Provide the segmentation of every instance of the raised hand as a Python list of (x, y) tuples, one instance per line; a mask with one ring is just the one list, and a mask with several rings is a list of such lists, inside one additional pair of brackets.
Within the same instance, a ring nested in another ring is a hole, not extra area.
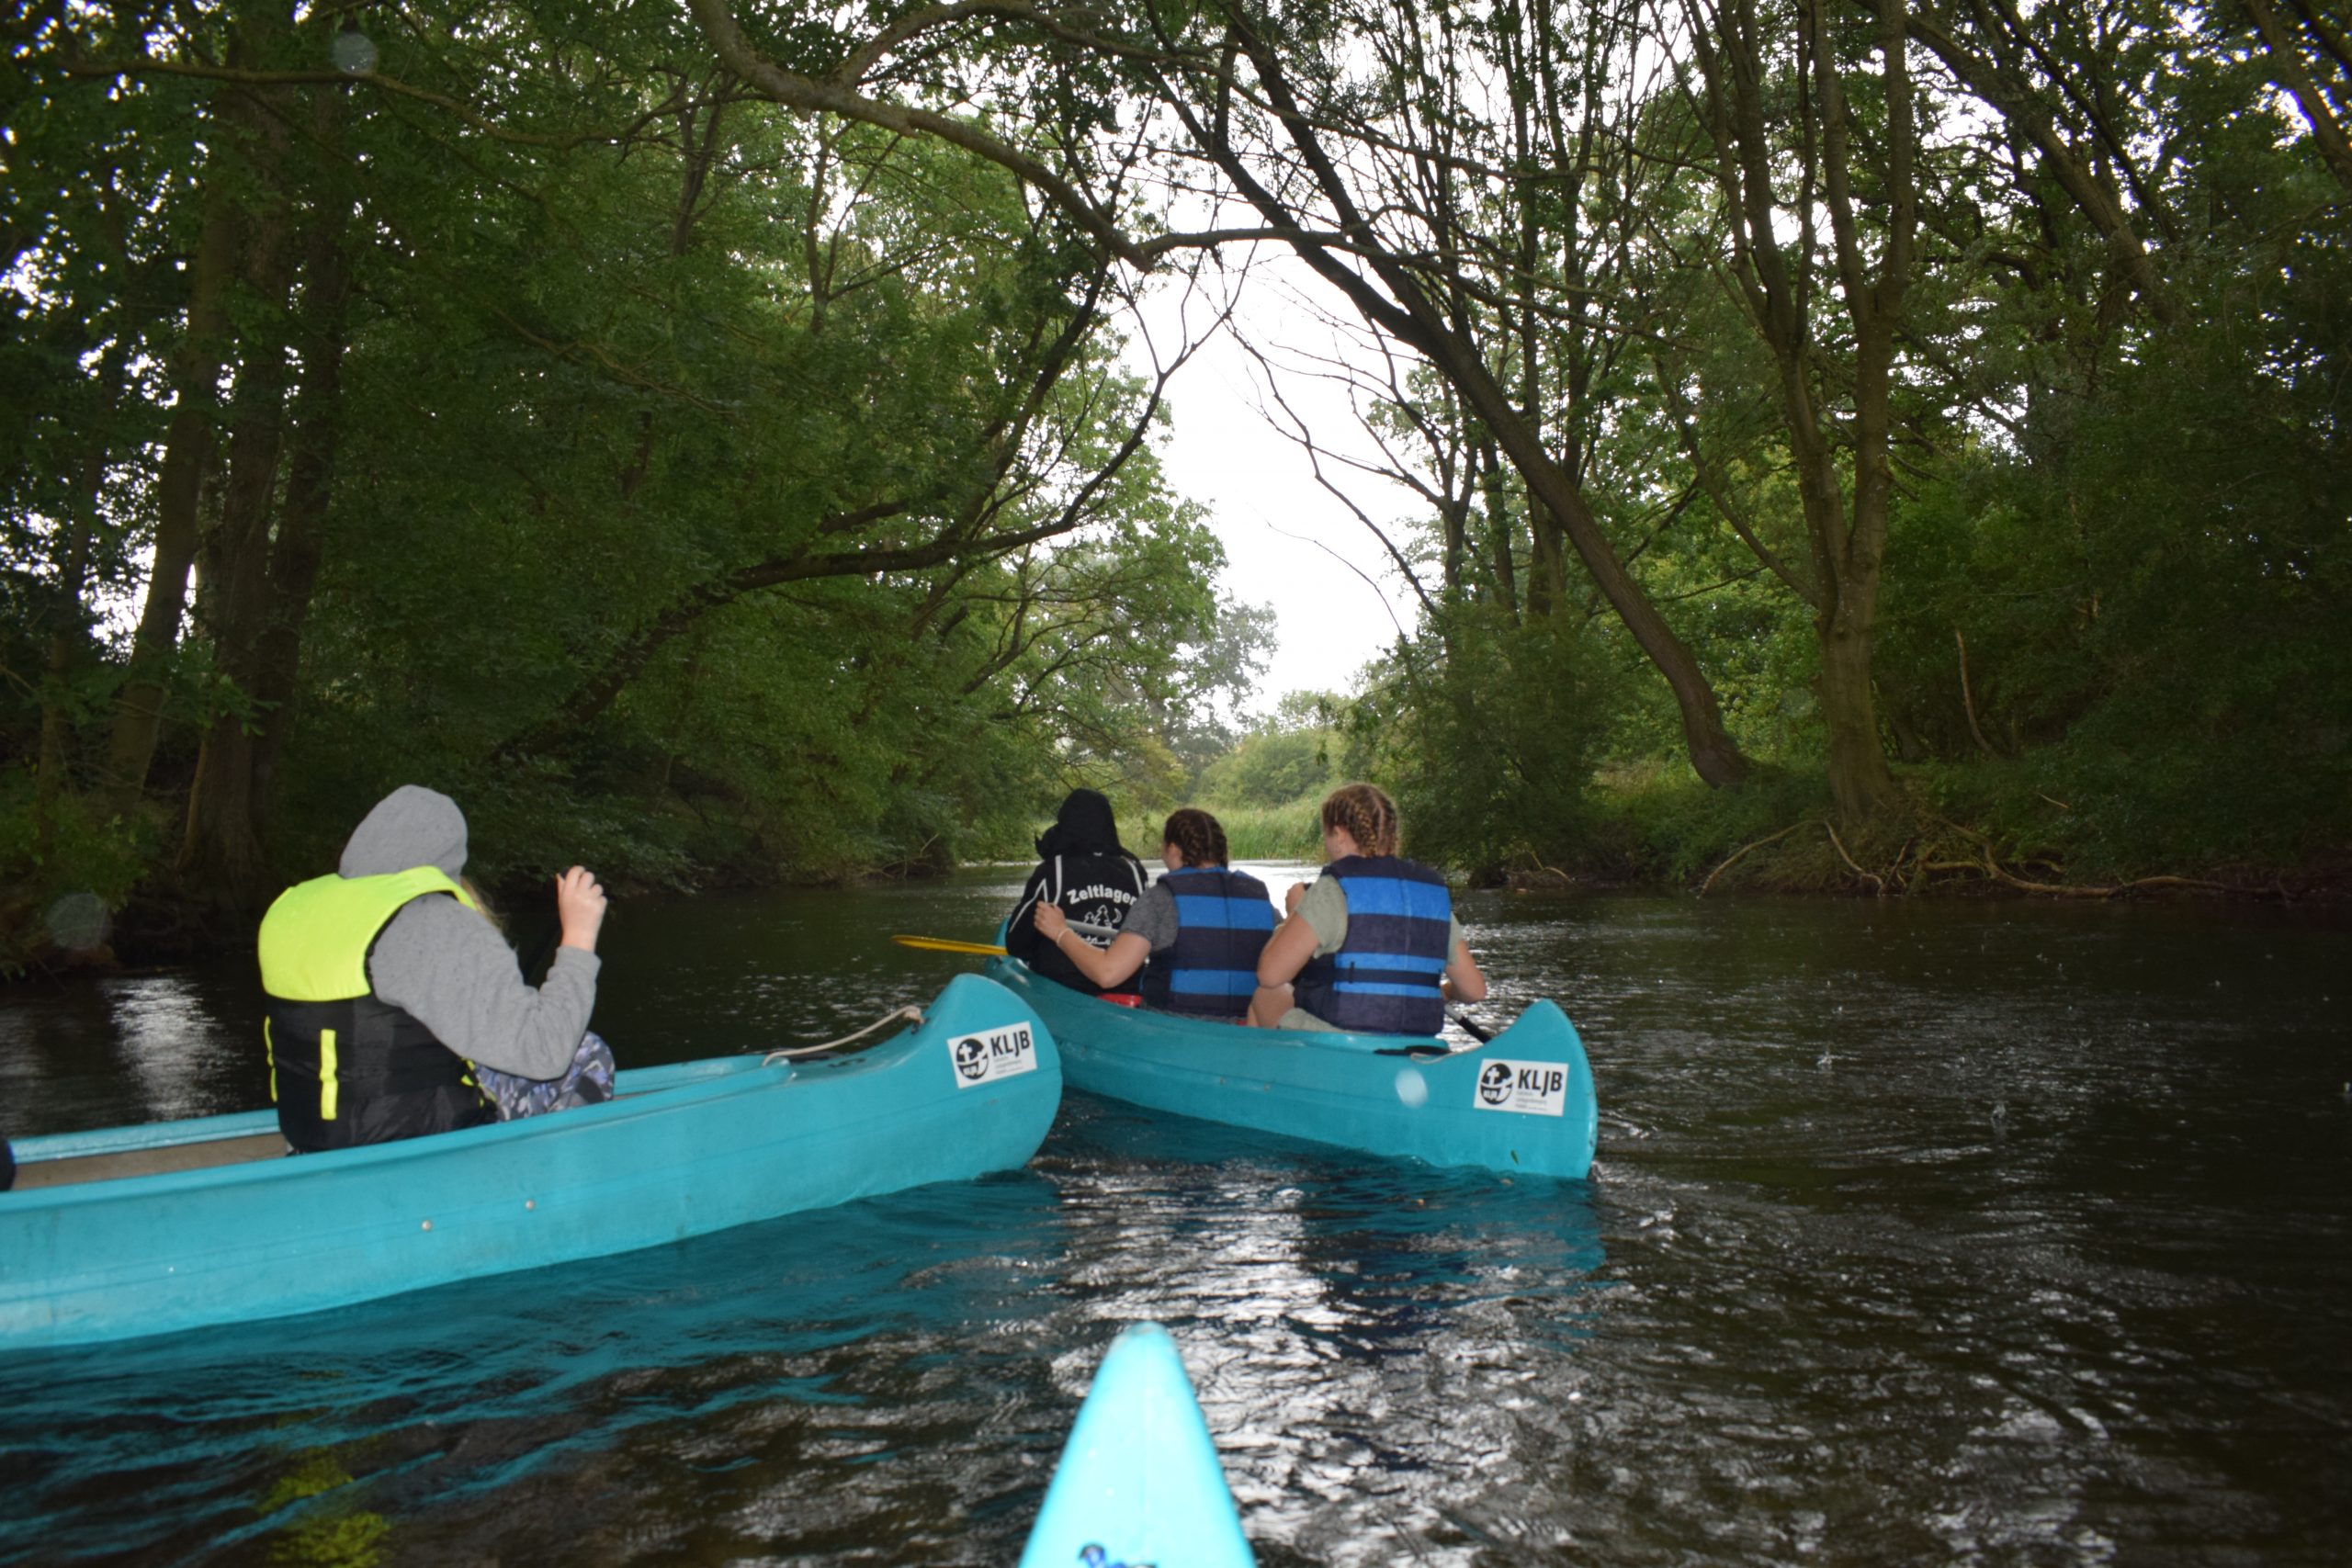
[(607, 897), (594, 874), (576, 864), (556, 878), (556, 899), (561, 933), (560, 944), (594, 953), (602, 920), (607, 908)]

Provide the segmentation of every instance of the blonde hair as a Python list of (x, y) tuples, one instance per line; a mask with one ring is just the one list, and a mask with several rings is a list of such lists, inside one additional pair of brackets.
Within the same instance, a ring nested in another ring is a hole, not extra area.
[(1319, 811), (1323, 829), (1345, 828), (1362, 853), (1367, 856), (1388, 856), (1396, 853), (1399, 829), (1398, 816), (1394, 801), (1377, 786), (1361, 783), (1340, 786), (1325, 798)]
[(505, 934), (504, 923), (495, 908), (481, 888), (469, 877), (461, 875), (456, 879), (458, 885), (473, 900), (476, 910), (502, 935)]

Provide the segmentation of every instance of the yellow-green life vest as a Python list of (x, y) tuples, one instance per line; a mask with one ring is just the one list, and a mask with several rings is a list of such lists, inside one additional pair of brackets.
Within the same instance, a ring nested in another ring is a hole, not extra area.
[(258, 955), (266, 1007), (265, 1035), (281, 1132), (298, 1152), (348, 1147), (428, 1134), (495, 1120), (495, 1110), (474, 1084), (466, 1063), (410, 1013), (376, 997), (368, 974), (368, 957), (383, 929), (401, 909), (418, 897), (447, 895), (477, 908), (462, 886), (435, 867), (425, 866), (393, 874), (361, 877), (321, 876), (290, 888), (273, 903), (260, 925)]

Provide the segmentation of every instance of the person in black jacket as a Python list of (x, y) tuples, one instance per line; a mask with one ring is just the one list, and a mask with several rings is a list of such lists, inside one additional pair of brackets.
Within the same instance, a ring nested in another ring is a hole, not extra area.
[(1036, 930), (1033, 912), (1041, 900), (1058, 908), (1080, 939), (1101, 949), (1107, 946), (1145, 889), (1145, 874), (1137, 858), (1120, 844), (1114, 812), (1105, 795), (1090, 789), (1076, 789), (1062, 801), (1055, 824), (1035, 841), (1041, 863), (1032, 872), (1004, 930), (1007, 953), (1044, 976), (1090, 995), (1104, 994)]
[(1123, 928), (1105, 951), (1079, 939), (1055, 905), (1040, 900), (1034, 908), (1034, 922), (1049, 942), (1095, 984), (1110, 991), (1142, 971), (1138, 990), (1147, 1008), (1238, 1021), (1254, 994), (1256, 964), (1277, 920), (1268, 890), (1256, 877), (1229, 869), (1226, 835), (1214, 815), (1186, 807), (1166, 819), (1161, 854), (1167, 871), (1129, 911)]

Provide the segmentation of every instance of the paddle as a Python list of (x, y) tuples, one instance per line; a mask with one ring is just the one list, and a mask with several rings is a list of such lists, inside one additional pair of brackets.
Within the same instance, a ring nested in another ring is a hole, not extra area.
[(1001, 944), (984, 943), (907, 934), (896, 934), (890, 939), (896, 943), (910, 948), (929, 951), (984, 955), (1005, 955), (1008, 950)]
[[(890, 938), (894, 942), (906, 947), (922, 950), (985, 955), (1005, 955), (1008, 950), (1004, 945), (915, 935), (899, 934)], [(1067, 922), (1069, 929), (1081, 934), (1109, 938), (1120, 934), (1114, 928), (1091, 923), (1071, 920)]]
[[(1433, 1060), (1457, 1054), (1454, 1048), (1434, 1043), (1417, 1043), (1409, 1046), (1378, 1048), (1374, 1054), (1402, 1055), (1416, 1060)], [(1480, 1044), (1491, 1042), (1498, 1032), (1478, 1022), (1464, 1012), (1457, 1011), (1447, 1014), (1448, 1019), (1469, 1034)]]

